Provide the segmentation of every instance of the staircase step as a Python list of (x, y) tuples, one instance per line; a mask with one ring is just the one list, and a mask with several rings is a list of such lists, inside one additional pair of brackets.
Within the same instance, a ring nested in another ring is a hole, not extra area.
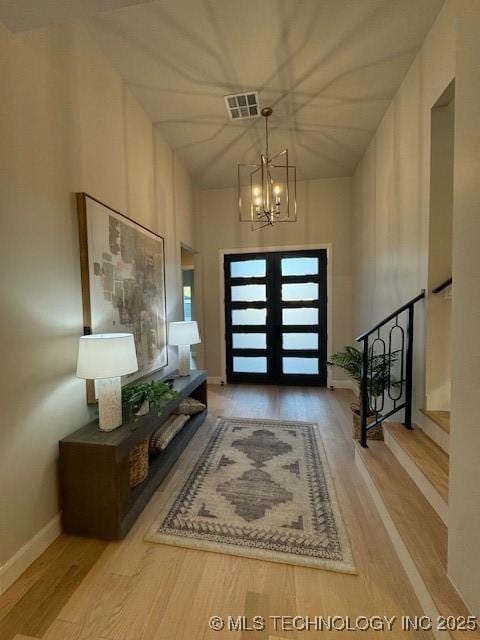
[[(369, 441), (368, 448), (364, 449), (356, 442), (355, 454), (356, 462), (365, 480), (402, 564), (410, 580), (425, 614), (436, 622), (437, 616), (468, 616), (469, 612), (447, 576), (447, 527), (408, 474), (384, 442)], [(480, 638), (480, 632), (460, 631), (441, 632), (433, 629), (436, 638), (452, 637), (456, 640)]]
[(400, 423), (394, 422), (386, 422), (384, 428), (385, 442), (395, 456), (437, 512), (444, 522), (448, 525), (449, 458), (447, 454), (420, 429), (408, 430)]
[(432, 411), (421, 409), (419, 414), (417, 414), (417, 421), (421, 429), (440, 447), (447, 453), (449, 452), (449, 439), (450, 417), (449, 412)]
[(444, 431), (448, 434), (450, 433), (450, 411), (436, 411), (424, 409), (421, 409), (421, 412), (428, 417), (440, 427)]

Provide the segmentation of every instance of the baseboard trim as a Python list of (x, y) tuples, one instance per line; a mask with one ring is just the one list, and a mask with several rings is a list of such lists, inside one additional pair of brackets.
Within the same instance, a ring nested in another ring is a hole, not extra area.
[(343, 389), (348, 389), (352, 391), (358, 395), (358, 386), (353, 380), (343, 379), (340, 379), (336, 380), (332, 380), (330, 385), (334, 388)]
[[(358, 395), (358, 385), (352, 380), (342, 379), (337, 380), (332, 380), (330, 385), (334, 388), (341, 389), (347, 389), (351, 390)], [(208, 376), (207, 381), (208, 384), (217, 385), (221, 385), (225, 384), (224, 378), (219, 376)]]
[[(330, 385), (334, 388), (341, 389), (347, 389), (351, 390), (358, 395), (358, 387), (356, 383), (352, 380), (342, 379), (337, 380), (332, 380)], [(208, 376), (207, 383), (213, 385), (222, 385), (226, 383), (223, 377), (215, 376)]]
[(0, 567), (0, 595), (6, 591), (22, 574), (48, 547), (62, 532), (60, 512), (30, 540), (13, 555), (5, 564)]
[(389, 433), (387, 429), (384, 429), (384, 442), (402, 466), (436, 512), (448, 528), (448, 505), (440, 494), (423, 473), (417, 465), (399, 444), (395, 438)]
[[(418, 570), (412, 557), (405, 544), (388, 511), (378, 490), (375, 485), (361, 456), (355, 448), (355, 462), (366, 484), (375, 505), (389, 536), (399, 559), (412, 586), (414, 592), (425, 615), (432, 620), (436, 620), (440, 614)], [(453, 637), (448, 631), (441, 631), (435, 628), (435, 624), (432, 630), (435, 639), (440, 640)]]

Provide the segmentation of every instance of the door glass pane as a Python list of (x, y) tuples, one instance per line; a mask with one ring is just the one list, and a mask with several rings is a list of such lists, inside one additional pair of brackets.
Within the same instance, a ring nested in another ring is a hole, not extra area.
[(266, 340), (266, 333), (233, 333), (232, 337), (233, 345), (233, 349), (266, 349), (267, 345)]
[(234, 356), (233, 359), (233, 368), (234, 372), (243, 373), (267, 373), (267, 361), (266, 357), (256, 357)]
[(251, 309), (236, 309), (232, 310), (232, 325), (266, 325), (266, 309), (257, 309), (253, 308)]
[(266, 301), (266, 285), (253, 285), (247, 285), (231, 286), (231, 297), (232, 301)]
[(318, 350), (319, 339), (318, 338), (318, 334), (314, 333), (283, 333), (283, 349), (288, 350), (307, 349)]
[(232, 278), (239, 277), (247, 278), (250, 277), (265, 277), (266, 273), (266, 259), (255, 259), (253, 260), (248, 260), (233, 262), (230, 263), (230, 274)]
[(300, 283), (282, 284), (282, 300), (287, 301), (318, 300), (318, 283), (308, 282), (306, 283)]
[(318, 324), (318, 308), (284, 308), (282, 311), (282, 321), (283, 325), (311, 325)]
[(318, 358), (287, 357), (283, 357), (283, 373), (288, 374), (318, 374), (319, 371)]
[(318, 274), (318, 258), (302, 257), (297, 258), (283, 258), (281, 261), (281, 266), (282, 276), (300, 276), (305, 275)]

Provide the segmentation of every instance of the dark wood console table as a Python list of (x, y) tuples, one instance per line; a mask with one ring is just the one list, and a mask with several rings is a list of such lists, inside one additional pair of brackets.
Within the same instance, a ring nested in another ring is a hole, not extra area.
[[(60, 491), (63, 526), (66, 533), (109, 539), (120, 539), (124, 537), (132, 525), (196, 431), (206, 418), (207, 410), (192, 416), (163, 452), (151, 457), (148, 478), (132, 489), (129, 482), (129, 454), (135, 445), (151, 436), (183, 399), (190, 395), (207, 405), (206, 371), (194, 369), (190, 376), (175, 378), (174, 387), (180, 394), (167, 405), (160, 416), (153, 412), (110, 432), (103, 432), (98, 429), (98, 420), (93, 421), (60, 441)], [(153, 375), (149, 379), (162, 379)]]

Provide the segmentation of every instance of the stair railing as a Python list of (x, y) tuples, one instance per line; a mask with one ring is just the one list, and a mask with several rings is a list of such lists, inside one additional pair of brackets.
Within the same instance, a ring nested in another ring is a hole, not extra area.
[[(360, 443), (362, 447), (367, 447), (367, 433), (395, 413), (404, 409), (404, 427), (412, 429), (413, 364), (414, 316), (415, 304), (425, 297), (425, 289), (418, 295), (389, 315), (369, 330), (357, 337), (356, 340), (363, 343), (362, 372), (360, 391), (360, 414), (361, 418)], [(383, 329), (388, 329), (387, 338), (382, 336)]]
[(441, 292), (448, 287), (453, 284), (453, 278), (451, 277), (446, 280), (433, 289), (432, 292), (433, 294), (437, 294)]

